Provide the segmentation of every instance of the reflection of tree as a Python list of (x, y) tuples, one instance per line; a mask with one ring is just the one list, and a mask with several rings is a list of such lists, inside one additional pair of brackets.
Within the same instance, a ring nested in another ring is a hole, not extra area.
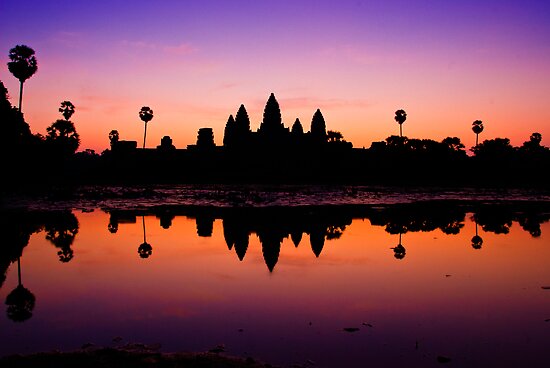
[(20, 257), (17, 261), (18, 267), (18, 286), (11, 292), (7, 295), (5, 303), (7, 306), (7, 314), (8, 318), (15, 322), (22, 322), (31, 318), (35, 303), (35, 297), (32, 292), (23, 286), (21, 280), (21, 272)]
[(545, 220), (541, 216), (534, 214), (523, 214), (519, 216), (518, 221), (521, 227), (526, 231), (533, 237), (540, 237), (542, 233), (541, 231), (540, 224)]
[(471, 240), (472, 247), (475, 249), (481, 249), (483, 243), (483, 239), (478, 235), (478, 225), (474, 215), (475, 227), (475, 235)]
[(70, 212), (64, 211), (57, 213), (52, 213), (47, 217), (45, 225), (46, 239), (50, 241), (55, 247), (60, 248), (58, 252), (59, 260), (64, 263), (69, 262), (74, 256), (73, 251), (71, 248), (79, 229), (79, 224), (77, 218)]
[(153, 250), (152, 246), (148, 243), (146, 241), (146, 229), (144, 216), (142, 216), (143, 237), (143, 242), (138, 248), (138, 253), (141, 258), (145, 259), (152, 255), (152, 250)]
[(9, 267), (12, 263), (17, 261), (22, 255), (23, 249), (29, 242), (31, 234), (40, 230), (41, 226), (37, 218), (32, 213), (24, 212), (1, 212), (0, 231), (3, 237), (0, 255), (0, 286), (1, 288), (6, 278), (6, 274)]
[(482, 228), (486, 232), (492, 232), (496, 234), (508, 234), (512, 225), (514, 214), (510, 211), (506, 209), (502, 208), (501, 209), (497, 208), (492, 209), (486, 208), (477, 212), (474, 216), (475, 220)]
[(401, 239), (402, 235), (403, 234), (399, 233), (399, 241), (398, 245), (392, 248), (389, 249), (392, 249), (394, 252), (394, 257), (399, 260), (404, 258), (406, 254), (406, 250), (402, 243)]

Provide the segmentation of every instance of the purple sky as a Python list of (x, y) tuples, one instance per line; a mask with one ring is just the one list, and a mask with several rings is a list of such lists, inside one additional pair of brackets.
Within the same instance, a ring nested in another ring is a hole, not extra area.
[[(148, 147), (156, 146), (163, 135), (170, 135), (178, 148), (195, 143), (197, 129), (206, 126), (214, 128), (216, 143), (221, 144), (225, 121), (243, 102), (248, 109), (253, 129), (258, 128), (266, 98), (274, 91), (281, 106), (284, 123), (289, 127), (297, 116), (308, 131), (314, 110), (320, 108), (325, 116), (328, 129), (341, 131), (356, 147), (369, 146), (371, 142), (398, 133), (398, 126), (393, 120), (394, 111), (402, 107), (409, 115), (402, 132), (409, 137), (439, 139), (458, 135), (469, 148), (476, 138), (470, 129), (472, 120), (481, 119), (486, 123), (481, 139), (508, 137), (518, 146), (535, 130), (543, 135), (543, 145), (550, 134), (550, 113), (547, 108), (550, 92), (550, 5), (547, 1), (204, 1), (4, 1), (0, 3), (0, 44), (6, 63), (9, 49), (19, 43), (35, 48), (40, 70), (25, 84), (24, 113), (33, 131), (42, 133), (59, 116), (57, 110), (60, 102), (69, 98), (77, 107), (73, 119), (82, 139), (82, 147), (100, 151), (108, 147), (107, 135), (111, 129), (118, 129), (122, 138), (141, 141), (143, 125), (136, 114), (144, 104), (154, 109), (155, 116), (148, 129)], [(18, 84), (5, 67), (0, 70), (0, 78), (8, 88), (13, 104), (17, 104)]]

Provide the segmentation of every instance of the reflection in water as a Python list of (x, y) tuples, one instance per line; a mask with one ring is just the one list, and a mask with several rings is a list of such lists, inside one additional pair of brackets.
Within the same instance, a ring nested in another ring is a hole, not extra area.
[[(450, 356), (454, 362), (477, 362), (468, 366), (490, 366), (484, 357), (497, 357), (495, 365), (506, 366), (505, 357), (521, 357), (507, 365), (512, 366), (525, 357), (533, 357), (531, 364), (548, 340), (548, 294), (540, 285), (548, 285), (547, 255), (550, 250), (544, 242), (550, 214), (526, 208), (438, 205), (433, 206), (266, 208), (169, 208), (88, 213), (50, 212), (6, 213), (1, 224), (5, 244), (0, 253), (0, 294), (6, 305), (5, 323), (0, 331), (0, 354), (56, 349), (70, 350), (87, 341), (101, 344), (115, 336), (144, 342), (161, 341), (168, 351), (189, 349), (203, 351), (224, 341), (232, 354), (250, 353), (268, 361), (291, 355), (282, 366), (315, 359), (321, 367), (359, 366), (371, 361), (373, 366), (384, 366), (388, 359), (396, 359), (403, 366), (433, 366), (438, 355)], [(140, 244), (139, 257), (152, 255), (151, 238), (156, 242), (154, 262), (141, 263), (135, 255), (135, 244)], [(59, 262), (57, 252), (74, 248), (75, 257), (68, 266)], [(479, 252), (471, 250), (481, 245), (481, 235), (490, 246)], [(353, 335), (341, 330), (353, 327)], [(471, 341), (490, 341), (481, 346)], [(7, 323), (31, 319), (29, 323)], [(144, 281), (136, 289), (136, 279)], [(24, 336), (35, 336), (30, 343)]]
[(11, 292), (10, 292), (6, 298), (5, 304), (7, 305), (7, 315), (9, 319), (15, 322), (22, 322), (31, 318), (35, 303), (35, 297), (32, 292), (24, 287), (21, 280), (21, 267), (20, 256), (17, 260), (18, 274), (18, 286)]
[(141, 258), (145, 259), (151, 256), (153, 248), (152, 247), (146, 240), (146, 231), (145, 220), (145, 216), (142, 216), (143, 237), (143, 242), (138, 248), (138, 253)]
[(474, 249), (481, 249), (483, 243), (483, 239), (478, 235), (478, 224), (476, 219), (474, 215), (471, 220), (475, 221), (475, 236), (473, 236), (471, 240), (473, 250)]
[[(480, 249), (483, 241), (477, 230), (479, 224), (484, 232), (491, 232), (497, 234), (508, 234), (513, 220), (517, 222), (534, 237), (541, 236), (540, 223), (547, 221), (550, 215), (531, 210), (525, 211), (510, 206), (494, 205), (477, 206), (475, 209), (450, 203), (435, 203), (426, 204), (412, 204), (383, 207), (300, 207), (244, 208), (190, 207), (172, 209), (164, 207), (158, 210), (136, 211), (110, 211), (109, 232), (115, 232), (122, 218), (127, 223), (136, 223), (136, 216), (155, 215), (160, 221), (160, 226), (166, 229), (170, 227), (174, 218), (179, 215), (195, 219), (197, 236), (202, 237), (212, 237), (215, 219), (222, 219), (224, 240), (229, 250), (234, 250), (239, 260), (244, 260), (249, 246), (249, 235), (256, 234), (260, 241), (264, 260), (269, 272), (273, 271), (279, 259), (281, 244), (285, 238), (290, 238), (296, 247), (301, 243), (304, 234), (308, 235), (311, 249), (315, 257), (320, 257), (327, 241), (339, 239), (343, 234), (354, 218), (368, 219), (373, 226), (384, 226), (386, 233), (399, 235), (399, 243), (393, 249), (395, 259), (405, 259), (406, 250), (402, 243), (402, 234), (410, 232), (425, 232), (439, 230), (448, 235), (458, 235), (464, 226), (466, 211), (476, 211), (470, 219), (476, 223), (476, 234), (471, 240), (471, 246), (475, 249)], [(139, 250), (140, 257), (147, 258), (152, 254), (152, 247), (145, 240), (145, 221), (143, 217), (144, 241)]]
[(392, 248), (394, 252), (394, 257), (399, 260), (404, 258), (406, 254), (406, 250), (404, 246), (402, 244), (402, 234), (400, 231), (399, 236), (399, 240), (398, 245)]
[(46, 239), (50, 241), (54, 246), (60, 249), (57, 253), (59, 257), (60, 262), (66, 263), (72, 260), (74, 256), (73, 251), (71, 247), (78, 232), (79, 224), (75, 215), (68, 211), (62, 211), (60, 212), (55, 212), (45, 218), (44, 229), (46, 233)]

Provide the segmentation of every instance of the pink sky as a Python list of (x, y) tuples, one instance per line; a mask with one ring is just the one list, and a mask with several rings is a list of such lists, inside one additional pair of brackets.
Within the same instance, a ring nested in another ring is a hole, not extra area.
[[(222, 144), (225, 121), (243, 102), (248, 110), (253, 130), (258, 129), (266, 99), (272, 91), (279, 101), (285, 126), (290, 127), (297, 116), (308, 131), (314, 110), (321, 108), (329, 129), (339, 131), (358, 148), (400, 132), (393, 118), (395, 110), (402, 108), (409, 114), (402, 131), (408, 137), (440, 140), (448, 136), (459, 136), (468, 148), (476, 141), (470, 125), (476, 118), (485, 122), (485, 130), (479, 139), (507, 137), (518, 146), (534, 132), (540, 132), (547, 147), (550, 134), (550, 112), (547, 107), (550, 94), (550, 44), (549, 5), (534, 1), (487, 1), (480, 5), (475, 2), (392, 1), (383, 3), (364, 1), (261, 1), (132, 2), (131, 6), (121, 1), (30, 3), (21, 4), (1, 3), (0, 10), (2, 16), (0, 45), (7, 63), (9, 49), (19, 43), (35, 48), (39, 71), (25, 83), (23, 110), (33, 132), (44, 134), (47, 127), (60, 116), (57, 110), (61, 101), (70, 99), (77, 108), (73, 120), (81, 137), (81, 149), (90, 148), (100, 152), (108, 147), (108, 132), (117, 128), (122, 139), (143, 141), (143, 125), (137, 114), (143, 105), (153, 108), (155, 115), (148, 128), (147, 147), (155, 147), (164, 135), (170, 135), (178, 148), (195, 143), (198, 127), (213, 127), (216, 144)], [(0, 78), (8, 88), (13, 104), (17, 104), (18, 82), (4, 66), (0, 71)]]

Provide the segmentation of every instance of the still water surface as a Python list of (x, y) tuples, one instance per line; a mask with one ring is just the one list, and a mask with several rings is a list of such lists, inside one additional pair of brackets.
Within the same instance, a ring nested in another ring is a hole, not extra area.
[[(271, 214), (263, 219), (264, 214), (212, 214), (160, 216), (145, 212), (70, 211), (39, 214), (28, 232), (31, 236), (20, 257), (21, 284), (35, 295), (32, 317), (15, 323), (4, 311), (0, 316), (0, 355), (53, 350), (73, 350), (88, 342), (109, 347), (128, 342), (161, 343), (163, 351), (205, 351), (223, 343), (228, 354), (254, 357), (275, 364), (327, 367), (352, 366), (440, 366), (437, 357), (449, 357), (453, 366), (546, 367), (550, 362), (550, 290), (544, 288), (550, 286), (550, 222), (515, 217), (484, 223), (481, 214), (464, 213), (442, 221), (437, 214), (431, 219), (368, 217)], [(18, 285), (18, 262), (11, 259), (0, 292), (1, 301)], [(19, 233), (8, 238), (26, 238)], [(13, 227), (4, 231), (22, 231)]]

